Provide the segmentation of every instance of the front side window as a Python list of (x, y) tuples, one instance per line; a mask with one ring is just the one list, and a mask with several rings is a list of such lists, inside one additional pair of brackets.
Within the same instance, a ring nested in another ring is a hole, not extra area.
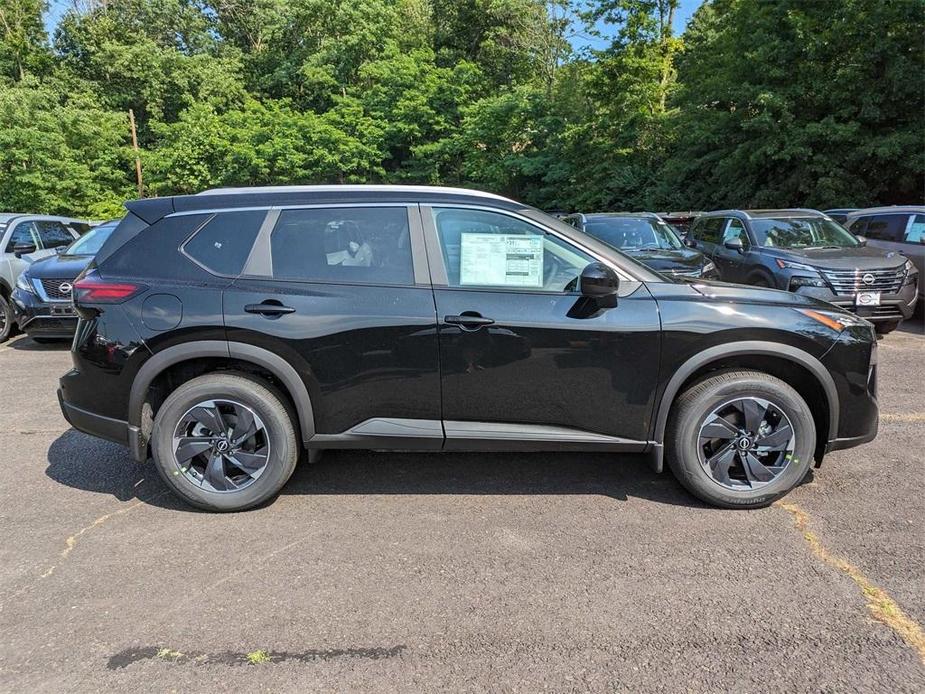
[(35, 231), (34, 222), (24, 222), (17, 225), (13, 230), (6, 248), (6, 253), (13, 253), (16, 245), (33, 245), (38, 249), (40, 246)]
[(727, 242), (740, 239), (744, 245), (748, 245), (748, 238), (743, 223), (737, 219), (731, 219), (728, 224), (723, 235), (722, 241), (723, 245)]
[(925, 215), (915, 215), (909, 224), (904, 236), (903, 242), (917, 244), (925, 244)]
[(407, 209), (403, 207), (341, 207), (282, 211), (270, 238), (273, 278), (282, 280), (407, 285), (414, 284), (413, 267)]
[(580, 273), (594, 258), (542, 229), (524, 221), (501, 213), (487, 211), (449, 208), (434, 208), (434, 220), (440, 241), (450, 286), (519, 289), (556, 292), (577, 291)]
[(821, 218), (783, 218), (779, 219), (752, 219), (752, 230), (759, 246), (789, 248), (831, 248), (854, 247), (859, 243), (855, 237), (840, 225), (830, 220)]
[(73, 233), (62, 223), (54, 221), (36, 221), (34, 223), (38, 232), (42, 245), (46, 249), (51, 249), (63, 246), (68, 246), (74, 241), (75, 237)]
[(909, 215), (905, 214), (894, 214), (890, 215), (880, 215), (869, 218), (866, 230), (863, 235), (871, 239), (894, 242), (900, 242), (904, 235), (908, 221)]
[(611, 246), (625, 251), (648, 250), (680, 250), (683, 245), (677, 235), (666, 223), (659, 220), (641, 217), (600, 217), (590, 219), (585, 226), (585, 232)]
[(236, 276), (242, 271), (266, 214), (266, 210), (245, 210), (239, 211), (217, 213), (183, 246), (184, 252), (213, 273), (228, 276)]

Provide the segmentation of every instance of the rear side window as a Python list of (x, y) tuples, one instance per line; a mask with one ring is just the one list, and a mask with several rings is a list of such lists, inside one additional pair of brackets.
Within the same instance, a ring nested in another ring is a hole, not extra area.
[(241, 273), (266, 214), (265, 210), (257, 211), (238, 211), (217, 213), (183, 246), (183, 251), (192, 259), (214, 274), (229, 276), (236, 276)]
[(905, 233), (904, 240), (906, 243), (921, 244), (925, 244), (925, 215), (915, 215), (911, 221)]
[(70, 245), (74, 241), (75, 236), (65, 225), (60, 222), (54, 221), (36, 221), (34, 223), (38, 231), (42, 246), (46, 249), (52, 249), (57, 247)]
[(864, 235), (871, 239), (894, 242), (898, 242), (902, 241), (909, 215), (903, 214), (895, 214), (891, 215), (880, 215), (869, 218)]
[(347, 208), (291, 209), (282, 212), (270, 238), (273, 277), (277, 279), (311, 282), (333, 282), (401, 285), (413, 283), (412, 255), (406, 207), (369, 207)]
[(724, 218), (707, 218), (698, 221), (695, 228), (694, 234), (696, 238), (705, 242), (719, 244), (722, 234), (722, 230), (726, 221)]

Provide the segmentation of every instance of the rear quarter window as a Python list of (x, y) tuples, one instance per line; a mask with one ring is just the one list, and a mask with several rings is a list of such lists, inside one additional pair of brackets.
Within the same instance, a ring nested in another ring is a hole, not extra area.
[(257, 211), (239, 211), (218, 213), (193, 235), (183, 246), (183, 250), (189, 257), (212, 273), (227, 276), (238, 276), (242, 271), (266, 214), (265, 210)]

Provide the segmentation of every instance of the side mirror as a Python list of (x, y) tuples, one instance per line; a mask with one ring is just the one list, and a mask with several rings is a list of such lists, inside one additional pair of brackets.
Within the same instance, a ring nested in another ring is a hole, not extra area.
[(861, 246), (866, 246), (868, 241), (866, 237), (862, 235), (855, 236)]
[(67, 245), (63, 245), (59, 246), (56, 246), (54, 249), (55, 253), (59, 255), (64, 254), (68, 247)]
[(611, 268), (600, 262), (592, 262), (583, 269), (579, 281), (579, 291), (585, 297), (593, 300), (601, 308), (614, 308), (617, 304), (617, 294), (619, 287), (619, 277)]
[(27, 255), (36, 252), (37, 248), (35, 244), (29, 243), (18, 243), (14, 245), (13, 250), (15, 257), (19, 258), (23, 255)]
[(724, 247), (730, 250), (734, 250), (741, 253), (744, 249), (744, 244), (741, 238), (734, 238), (724, 242)]
[(698, 247), (696, 241), (686, 236), (682, 239), (682, 243), (687, 247), (694, 248)]

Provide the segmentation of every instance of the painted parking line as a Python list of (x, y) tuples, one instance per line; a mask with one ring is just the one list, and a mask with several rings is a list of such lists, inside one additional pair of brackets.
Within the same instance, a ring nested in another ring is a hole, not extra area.
[(786, 511), (792, 516), (795, 526), (809, 546), (814, 556), (849, 576), (860, 589), (866, 600), (868, 610), (873, 618), (891, 628), (903, 641), (917, 652), (923, 664), (925, 664), (925, 632), (920, 625), (906, 614), (889, 594), (869, 580), (859, 569), (847, 560), (832, 553), (824, 546), (818, 536), (809, 529), (809, 514), (796, 504), (778, 501), (774, 505)]

